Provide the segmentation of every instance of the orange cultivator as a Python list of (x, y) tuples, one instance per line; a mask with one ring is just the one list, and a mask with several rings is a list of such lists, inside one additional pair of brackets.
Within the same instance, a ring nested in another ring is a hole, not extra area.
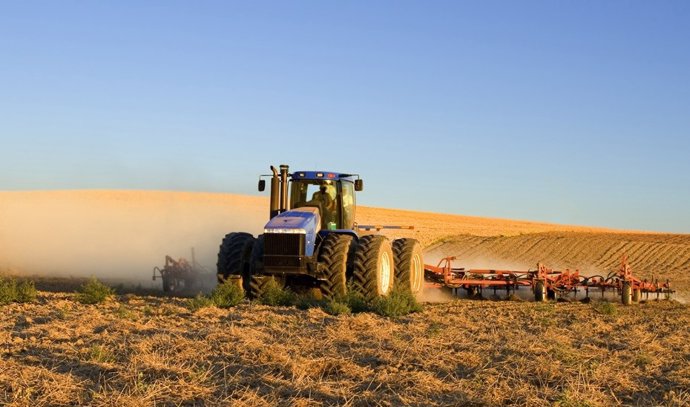
[(425, 277), (429, 285), (437, 287), (446, 287), (456, 292), (461, 288), (466, 290), (469, 296), (480, 296), (485, 289), (493, 290), (494, 295), (499, 290), (506, 290), (508, 294), (517, 291), (520, 287), (531, 288), (536, 301), (543, 301), (572, 293), (576, 295), (579, 291), (583, 291), (588, 299), (591, 290), (599, 291), (603, 297), (608, 290), (620, 294), (623, 304), (627, 305), (641, 300), (643, 293), (648, 299), (650, 294), (655, 294), (658, 299), (662, 294), (668, 299), (674, 291), (670, 287), (668, 279), (661, 284), (656, 278), (651, 281), (639, 279), (633, 275), (626, 256), (624, 254), (619, 270), (611, 272), (606, 276), (582, 276), (578, 270), (572, 271), (568, 269), (562, 271), (552, 270), (539, 262), (536, 269), (524, 271), (483, 269), (469, 269), (452, 267), (452, 263), (457, 257), (445, 257), (435, 266), (425, 264)]

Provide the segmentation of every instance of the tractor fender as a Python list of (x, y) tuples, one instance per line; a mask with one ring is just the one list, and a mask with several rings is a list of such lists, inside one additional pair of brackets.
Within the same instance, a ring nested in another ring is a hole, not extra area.
[(356, 242), (359, 238), (358, 234), (354, 231), (350, 229), (336, 229), (334, 230), (321, 230), (318, 234), (320, 238), (324, 239), (328, 234), (333, 233), (347, 235), (352, 236)]

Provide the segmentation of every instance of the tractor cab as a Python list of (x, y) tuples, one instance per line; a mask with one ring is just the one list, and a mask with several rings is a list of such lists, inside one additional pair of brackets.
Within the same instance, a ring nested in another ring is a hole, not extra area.
[[(355, 210), (356, 206), (355, 191), (363, 190), (363, 181), (356, 175), (331, 172), (300, 171), (289, 174), (286, 166), (281, 166), (280, 172), (271, 166), (273, 173), (271, 180), (271, 218), (289, 210), (310, 207), (317, 208), (320, 218), (320, 230), (353, 230), (355, 222)], [(258, 190), (262, 191), (265, 187), (265, 181), (260, 179)]]
[(325, 173), (314, 173), (303, 172), (293, 174), (290, 189), (290, 210), (302, 207), (315, 207), (319, 209), (321, 221), (321, 229), (327, 230), (348, 229), (353, 229), (355, 217), (355, 191), (354, 182), (346, 177), (337, 177), (341, 174)]

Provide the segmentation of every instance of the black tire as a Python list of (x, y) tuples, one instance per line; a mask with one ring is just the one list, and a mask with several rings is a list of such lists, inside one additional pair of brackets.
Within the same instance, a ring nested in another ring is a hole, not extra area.
[(163, 292), (168, 293), (174, 290), (173, 285), (170, 277), (167, 277), (165, 276), (163, 277), (162, 278)]
[(231, 275), (237, 275), (248, 281), (249, 275), (250, 256), (254, 245), (254, 238), (251, 234), (241, 232), (237, 233), (229, 233), (223, 239), (219, 249), (217, 265), (217, 275), (218, 283), (221, 284)]
[(249, 277), (243, 280), (243, 286), (245, 291), (249, 292), (249, 283), (251, 276), (255, 276), (262, 275), (264, 269), (263, 265), (264, 249), (264, 235), (260, 234), (254, 242), (250, 257), (249, 266)]
[(630, 305), (632, 302), (632, 287), (630, 283), (631, 282), (625, 281), (622, 285), (621, 294), (621, 298), (623, 305)]
[(551, 289), (547, 289), (547, 299), (550, 300), (556, 301), (557, 299), (557, 293), (556, 291)]
[(640, 302), (641, 298), (641, 289), (637, 288), (632, 291), (632, 302), (636, 303)]
[(184, 286), (184, 291), (191, 291), (197, 288), (198, 284), (196, 277), (188, 277), (183, 280)]
[(537, 281), (535, 285), (534, 292), (535, 301), (538, 302), (542, 302), (546, 300), (547, 295), (547, 291), (546, 286), (544, 281), (540, 280), (538, 281)]
[(480, 291), (479, 293), (479, 288), (476, 286), (470, 286), (465, 288), (468, 300), (469, 299), (476, 299), (481, 298)]
[(352, 242), (352, 236), (330, 233), (324, 240), (319, 249), (318, 263), (325, 265), (325, 271), (324, 280), (320, 281), (320, 288), (323, 298), (328, 299), (333, 299), (344, 296), (347, 291), (347, 277), (348, 255)]
[(391, 245), (389, 240), (383, 236), (377, 235), (367, 235), (360, 238), (354, 257), (354, 268), (352, 278), (352, 285), (353, 289), (362, 295), (366, 300), (370, 301), (381, 296), (387, 296), (393, 287), (394, 281), (394, 259)]
[(417, 294), (422, 291), (424, 280), (424, 264), (421, 244), (416, 239), (406, 238), (393, 240), (392, 248), (395, 261), (395, 282), (401, 287), (409, 291), (413, 294)]
[(249, 280), (249, 287), (247, 290), (248, 297), (252, 300), (256, 300), (261, 298), (265, 291), (267, 286), (270, 281), (275, 281), (279, 287), (284, 288), (284, 280), (271, 276), (252, 275)]

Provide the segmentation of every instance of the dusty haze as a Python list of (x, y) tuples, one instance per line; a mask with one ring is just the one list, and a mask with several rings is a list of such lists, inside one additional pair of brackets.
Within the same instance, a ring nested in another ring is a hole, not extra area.
[[(268, 218), (268, 197), (223, 194), (150, 191), (38, 191), (34, 192), (0, 192), (0, 269), (16, 273), (80, 277), (94, 275), (102, 278), (150, 281), (151, 270), (156, 265), (161, 265), (166, 254), (175, 258), (190, 257), (190, 248), (195, 247), (197, 261), (214, 272), (218, 246), (223, 236), (232, 230), (259, 234)], [(376, 208), (358, 207), (357, 219), (359, 224), (415, 225), (415, 231), (386, 231), (391, 238), (407, 236), (418, 238), (427, 249), (427, 262), (434, 263), (445, 255), (462, 255), (460, 265), (467, 267), (526, 268), (541, 260), (555, 267), (578, 267), (593, 270), (615, 266), (618, 257), (625, 250), (644, 274), (663, 273), (664, 267), (673, 271), (667, 276), (687, 283), (687, 270), (690, 266), (690, 236), (624, 232), (609, 229)]]
[(259, 197), (197, 193), (121, 191), (54, 191), (48, 192), (0, 192), (0, 265), (13, 271), (32, 274), (68, 276), (91, 276), (137, 280), (150, 280), (151, 269), (156, 265), (162, 265), (166, 253), (175, 258), (190, 257), (191, 247), (195, 248), (198, 262), (214, 271), (219, 241), (225, 233), (235, 230), (243, 230), (255, 234), (259, 232), (267, 215), (266, 199)]

